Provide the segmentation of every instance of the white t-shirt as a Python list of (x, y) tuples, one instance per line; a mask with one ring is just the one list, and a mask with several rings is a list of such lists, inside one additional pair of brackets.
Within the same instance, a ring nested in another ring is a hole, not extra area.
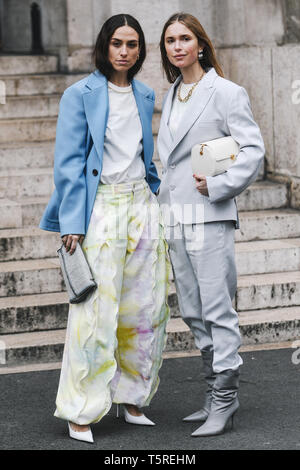
[[(174, 93), (172, 107), (169, 119), (168, 125), (173, 139), (175, 138), (176, 133), (181, 121), (184, 117), (185, 113), (189, 111), (191, 107), (191, 103), (193, 103), (193, 97), (195, 90), (195, 88), (191, 96), (187, 102), (180, 102), (178, 98), (178, 86)], [(186, 97), (190, 89), (193, 87), (194, 83), (188, 84), (184, 84), (182, 81), (182, 85), (180, 91), (180, 96), (183, 100)], [(171, 221), (173, 216), (174, 221), (178, 221), (178, 217), (177, 217), (175, 212), (171, 207), (170, 216)]]
[[(174, 140), (177, 130), (182, 119), (184, 114), (189, 110), (193, 101), (193, 97), (195, 90), (195, 88), (191, 96), (187, 102), (180, 102), (178, 98), (178, 87), (180, 86), (180, 82), (174, 94), (173, 99), (172, 107), (168, 123), (171, 134)], [(185, 84), (181, 82), (182, 83), (180, 91), (180, 96), (183, 100), (187, 96), (189, 91), (194, 85), (194, 83), (189, 84)]]
[(104, 140), (103, 163), (101, 178), (102, 184), (116, 184), (139, 180), (146, 177), (145, 166), (142, 157), (143, 146), (142, 141), (142, 128), (135, 99), (131, 84), (127, 87), (119, 87), (108, 81), (109, 109), (109, 116)]

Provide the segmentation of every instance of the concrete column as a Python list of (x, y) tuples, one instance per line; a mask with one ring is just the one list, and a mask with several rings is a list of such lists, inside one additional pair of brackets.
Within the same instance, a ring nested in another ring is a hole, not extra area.
[(140, 23), (143, 29), (147, 43), (157, 45), (159, 42), (162, 28), (167, 19), (174, 13), (180, 9), (180, 0), (170, 0), (166, 1), (156, 0), (141, 0), (137, 1), (119, 0), (112, 0), (111, 5), (111, 14), (125, 13), (130, 14), (136, 18)]
[(65, 0), (51, 0), (51, 3), (47, 0), (40, 0), (37, 2), (40, 6), (42, 15), (42, 23), (43, 45), (46, 53), (51, 54), (58, 54), (59, 58), (59, 67), (61, 71), (66, 70), (67, 66), (67, 57), (68, 53), (67, 42), (67, 28), (66, 5)]
[(300, 50), (300, 44), (294, 44), (281, 47), (272, 48), (273, 78), (274, 121), (274, 168), (269, 177), (290, 183), (290, 188), (291, 206), (300, 210), (300, 136), (299, 132), (300, 112), (300, 66), (299, 62)]
[(213, 16), (215, 21), (214, 30), (216, 45), (223, 47), (237, 46), (242, 45), (266, 45), (279, 44), (283, 42), (284, 32), (284, 26), (282, 6), (281, 0), (213, 0), (212, 2)]
[(2, 40), (3, 24), (3, 0), (0, 0), (0, 52), (2, 49)]
[[(2, 0), (2, 50), (5, 52), (15, 52), (30, 53), (32, 44), (31, 27), (31, 7), (33, 0), (22, 0), (22, 3), (18, 0)], [(41, 17), (42, 43), (45, 53), (58, 55), (60, 58), (61, 69), (65, 68), (67, 51), (66, 18), (65, 0), (51, 0), (51, 2), (44, 0), (34, 0), (40, 7)]]
[[(264, 141), (266, 149), (266, 165), (270, 170), (274, 168), (274, 156), (273, 133), (273, 107), (271, 47), (239, 47), (237, 48), (221, 48), (217, 50), (217, 56), (226, 78), (244, 87), (248, 92), (254, 117), (260, 128)], [(264, 173), (263, 165), (260, 174), (261, 179)]]
[(285, 41), (291, 43), (300, 42), (300, 4), (299, 0), (283, 0), (284, 11), (285, 27), (286, 30)]
[(2, 39), (3, 45), (2, 50), (5, 52), (13, 51), (24, 52), (29, 52), (31, 47), (31, 37), (30, 14), (30, 0), (26, 0), (20, 3), (16, 0), (3, 0), (3, 14), (2, 23), (3, 27), (2, 34)]
[(83, 3), (82, 0), (67, 0), (67, 29), (69, 54), (68, 61), (68, 67), (70, 71), (88, 71), (93, 69), (91, 57), (91, 52), (98, 33), (102, 24), (111, 15), (111, 2), (108, 0), (85, 0)]
[[(139, 2), (136, 6), (132, 5), (131, 7), (126, 9), (127, 13), (131, 14), (137, 18), (141, 25), (145, 35), (147, 46), (147, 56), (142, 70), (139, 74), (137, 78), (141, 80), (150, 86), (155, 90), (156, 98), (155, 106), (159, 111), (161, 108), (163, 97), (170, 85), (164, 76), (161, 64), (161, 59), (159, 45), (162, 30), (165, 23), (171, 15), (181, 10), (180, 0), (171, 0), (167, 2), (161, 2), (157, 0), (150, 1), (144, 0)], [(113, 2), (113, 13), (120, 12), (123, 5), (129, 4), (124, 0), (118, 0)]]

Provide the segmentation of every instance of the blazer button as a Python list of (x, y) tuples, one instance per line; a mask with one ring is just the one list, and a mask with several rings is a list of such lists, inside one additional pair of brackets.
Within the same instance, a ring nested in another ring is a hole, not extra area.
[(97, 176), (98, 174), (98, 170), (97, 169), (93, 169), (92, 173), (93, 173), (94, 176)]
[(176, 186), (174, 185), (170, 185), (170, 190), (173, 191), (175, 190)]

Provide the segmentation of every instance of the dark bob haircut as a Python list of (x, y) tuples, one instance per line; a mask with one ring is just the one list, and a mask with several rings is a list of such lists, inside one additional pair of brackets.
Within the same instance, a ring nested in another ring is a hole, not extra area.
[(92, 55), (96, 67), (109, 81), (114, 69), (108, 59), (108, 49), (110, 41), (116, 29), (123, 26), (128, 26), (134, 29), (137, 33), (139, 37), (139, 57), (136, 63), (128, 71), (128, 80), (131, 81), (141, 68), (146, 56), (146, 49), (144, 33), (138, 21), (130, 15), (126, 14), (119, 14), (111, 17), (104, 23), (98, 35)]

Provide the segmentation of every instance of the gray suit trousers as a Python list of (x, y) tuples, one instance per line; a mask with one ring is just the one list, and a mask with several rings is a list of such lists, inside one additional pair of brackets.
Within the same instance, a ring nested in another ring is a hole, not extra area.
[(237, 369), (243, 362), (238, 352), (241, 342), (237, 313), (232, 306), (232, 300), (235, 294), (237, 285), (237, 278), (235, 262), (234, 239), (235, 227), (233, 221), (227, 220), (198, 224), (178, 224), (172, 227), (166, 227), (166, 238), (168, 242), (180, 310), (183, 319), (193, 332), (196, 346), (201, 350), (213, 350), (213, 370), (217, 373), (229, 369)]

